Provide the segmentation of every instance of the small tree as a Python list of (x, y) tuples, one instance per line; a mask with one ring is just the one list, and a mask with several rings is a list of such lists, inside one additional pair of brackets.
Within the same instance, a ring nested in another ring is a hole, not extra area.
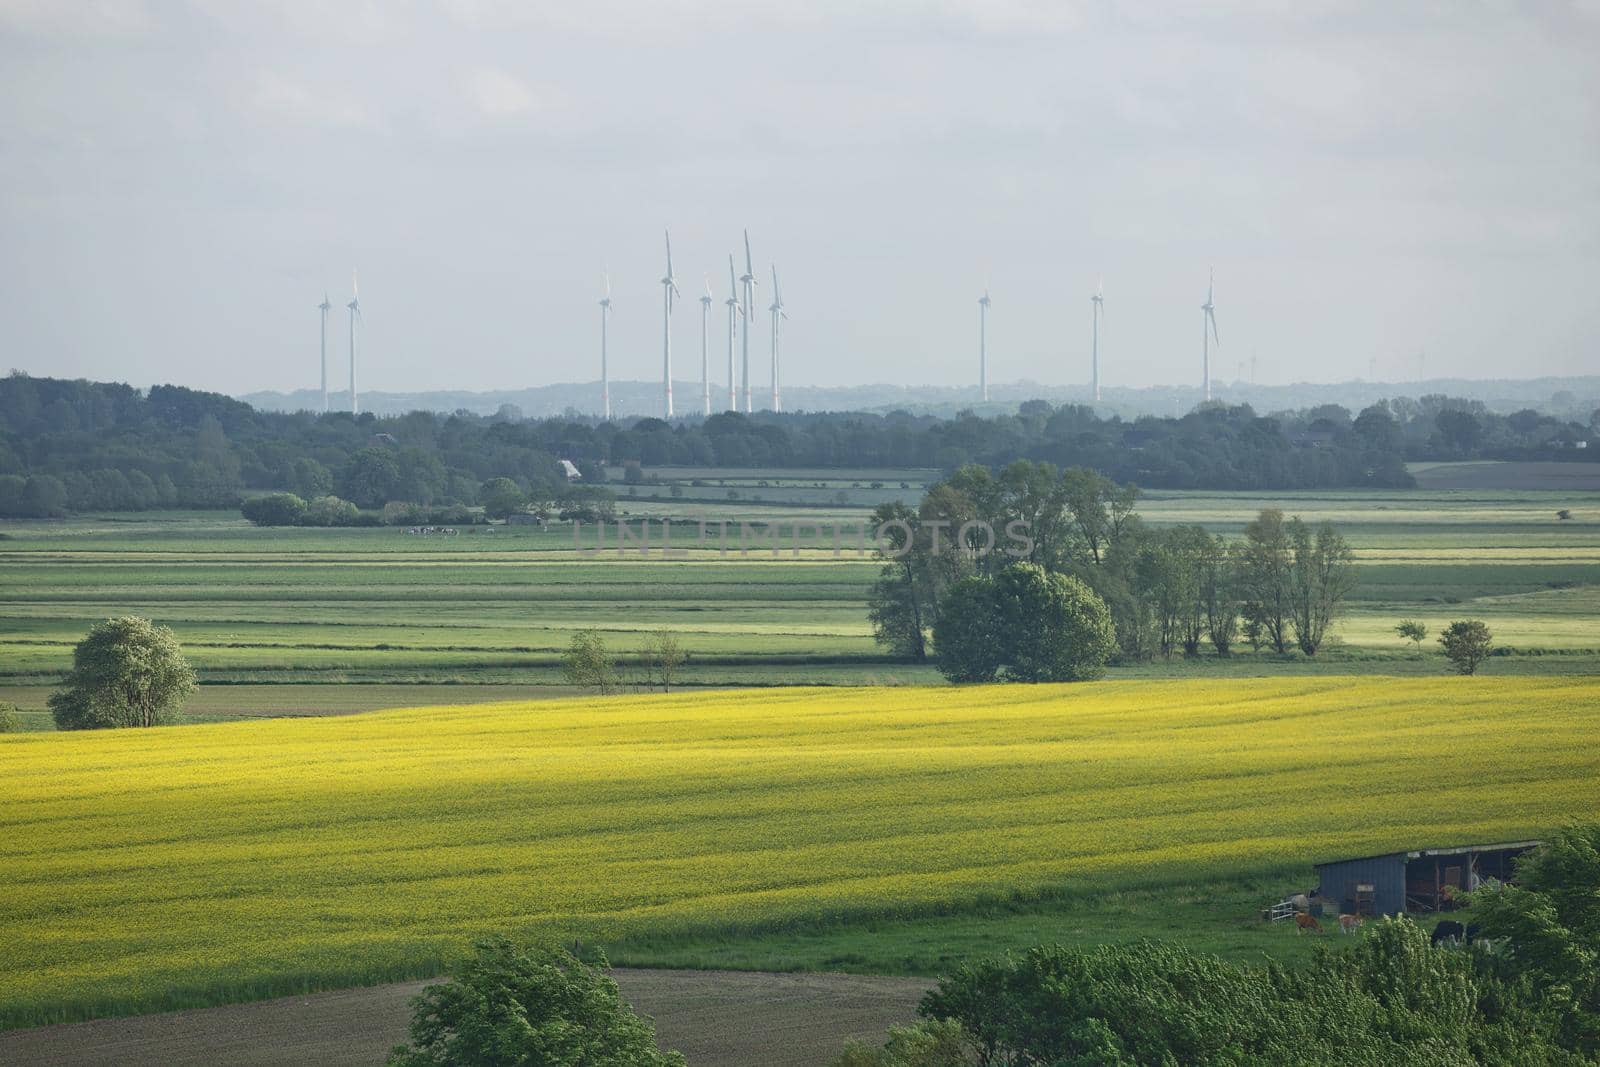
[(575, 686), (597, 689), (602, 696), (608, 694), (617, 687), (618, 681), (615, 667), (611, 660), (603, 638), (597, 630), (585, 629), (575, 634), (564, 657), (563, 672), (568, 683)]
[(1425, 624), (1417, 620), (1405, 619), (1396, 625), (1395, 632), (1402, 638), (1413, 642), (1415, 651), (1420, 655), (1420, 644), (1427, 636), (1428, 630)]
[(676, 635), (666, 628), (661, 628), (651, 634), (646, 644), (640, 651), (640, 659), (645, 669), (647, 680), (652, 684), (659, 684), (663, 692), (668, 692), (673, 682), (678, 676), (681, 666), (686, 658)]
[(415, 1001), (409, 1044), (393, 1049), (387, 1067), (518, 1067), (537, 1064), (549, 1067), (598, 1067), (615, 1064), (630, 1067), (684, 1067), (681, 1054), (659, 1050), (652, 1025), (623, 1004), (616, 983), (600, 971), (555, 948), (520, 949), (501, 936), (478, 942), (474, 955), (457, 969), (450, 983), (428, 986)]
[(195, 676), (171, 630), (134, 616), (112, 618), (95, 626), (73, 651), (73, 667), (61, 689), (48, 699), (58, 730), (165, 725), (177, 720), (183, 701), (195, 688)]
[(1443, 647), (1445, 655), (1461, 675), (1473, 675), (1480, 664), (1489, 654), (1492, 647), (1492, 633), (1482, 620), (1461, 620), (1453, 622), (1440, 636), (1439, 641)]
[(23, 724), (20, 715), (20, 709), (14, 704), (7, 702), (0, 702), (0, 734), (20, 732)]

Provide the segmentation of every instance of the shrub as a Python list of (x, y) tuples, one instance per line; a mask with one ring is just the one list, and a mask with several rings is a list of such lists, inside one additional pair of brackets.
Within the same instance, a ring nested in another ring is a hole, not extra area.
[(244, 518), (258, 526), (290, 526), (300, 524), (306, 515), (307, 503), (295, 494), (284, 492), (244, 500), (240, 509)]
[(0, 702), (0, 734), (20, 732), (23, 728), (20, 710), (15, 704), (7, 702)]
[(472, 957), (459, 967), (449, 983), (430, 986), (415, 1000), (409, 1044), (394, 1048), (387, 1062), (394, 1067), (683, 1067), (683, 1056), (657, 1048), (653, 1027), (623, 1004), (615, 982), (562, 950), (551, 948), (520, 949), (501, 936), (479, 941)]

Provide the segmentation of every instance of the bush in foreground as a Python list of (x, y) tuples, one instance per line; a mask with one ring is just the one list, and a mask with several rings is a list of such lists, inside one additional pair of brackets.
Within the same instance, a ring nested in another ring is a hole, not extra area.
[(123, 616), (96, 625), (74, 650), (72, 669), (61, 688), (48, 699), (58, 730), (122, 727), (144, 727), (169, 724), (177, 720), (184, 699), (195, 689), (195, 676), (172, 631), (136, 616)]
[(615, 981), (557, 948), (519, 948), (503, 937), (484, 939), (448, 983), (430, 986), (416, 999), (409, 1044), (392, 1050), (387, 1067), (683, 1067), (682, 1055), (657, 1049), (653, 1027), (623, 1004)]
[[(1175, 945), (1148, 942), (1080, 950), (1045, 945), (1022, 954), (963, 966), (926, 996), (920, 1010), (926, 1018), (958, 1022), (973, 1051), (966, 1063), (982, 1065), (1047, 1064), (1319, 1065), (1334, 1063), (1409, 1064), (1580, 1064), (1583, 1058), (1561, 1046), (1558, 1013), (1529, 984), (1495, 976), (1479, 966), (1472, 951), (1431, 948), (1427, 935), (1410, 920), (1385, 918), (1352, 948), (1339, 953), (1322, 949), (1312, 963), (1300, 968), (1240, 966)], [(841, 1066), (942, 1067), (949, 1059), (863, 1058), (848, 1050)]]

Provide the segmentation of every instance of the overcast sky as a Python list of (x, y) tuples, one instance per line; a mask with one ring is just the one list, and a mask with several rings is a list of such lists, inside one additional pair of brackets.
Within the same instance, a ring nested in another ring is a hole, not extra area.
[[(339, 309), (330, 328), (330, 378), (343, 382), (351, 267), (360, 268), (363, 389), (506, 388), (596, 378), (602, 271), (613, 276), (612, 376), (660, 375), (662, 228), (670, 225), (682, 291), (673, 331), (678, 378), (698, 377), (702, 276), (711, 273), (713, 368), (721, 366), (727, 258), (748, 225), (763, 282), (776, 261), (787, 306), (784, 379), (790, 384), (961, 383), (976, 379), (979, 295), (992, 277), (991, 379), (1071, 383), (1087, 380), (1091, 291), (1103, 274), (1107, 313), (1103, 354), (1107, 384), (1197, 383), (1207, 270), (1215, 267), (1219, 379), (1258, 356), (1261, 382), (1314, 381), (1416, 378), (1420, 351), (1430, 375), (1600, 374), (1600, 3), (1323, 3), (1301, 0), (1191, 4), (831, 0), (759, 5), (699, 0), (450, 0), (382, 3), (0, 0), (0, 369), (242, 391), (317, 385), (317, 305), (325, 289)], [(766, 314), (751, 342), (758, 389), (766, 379)]]

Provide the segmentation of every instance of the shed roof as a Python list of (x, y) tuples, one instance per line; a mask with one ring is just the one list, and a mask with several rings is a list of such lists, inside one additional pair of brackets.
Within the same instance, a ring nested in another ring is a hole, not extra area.
[(1543, 843), (1537, 840), (1467, 845), (1402, 851), (1336, 859), (1313, 864), (1315, 869), (1336, 864), (1375, 859), (1398, 858), (1408, 860), (1431, 856), (1441, 856), (1516, 849), (1525, 849), (1535, 847)]

